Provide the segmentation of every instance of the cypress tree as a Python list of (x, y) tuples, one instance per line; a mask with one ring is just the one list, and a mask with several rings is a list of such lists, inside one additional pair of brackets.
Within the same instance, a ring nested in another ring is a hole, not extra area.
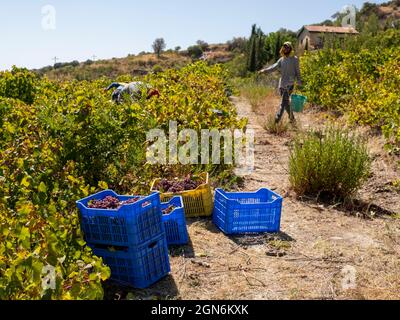
[(252, 27), (251, 35), (249, 41), (248, 51), (247, 56), (247, 67), (248, 71), (253, 72), (257, 71), (257, 41), (256, 43), (257, 28), (255, 24)]
[(275, 60), (278, 60), (280, 57), (280, 51), (282, 47), (283, 43), (282, 42), (282, 38), (280, 33), (278, 32), (277, 31), (277, 35), (275, 43), (275, 51), (274, 55)]
[(251, 72), (255, 72), (257, 69), (257, 45), (256, 38), (257, 37), (253, 36), (250, 41), (250, 48), (248, 66), (248, 70)]
[(263, 32), (259, 28), (257, 43), (257, 69), (259, 69), (263, 66), (266, 61), (265, 60), (265, 38)]

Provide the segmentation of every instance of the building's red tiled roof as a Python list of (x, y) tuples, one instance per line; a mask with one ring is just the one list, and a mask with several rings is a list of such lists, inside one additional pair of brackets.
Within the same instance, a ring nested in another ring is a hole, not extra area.
[(309, 32), (328, 33), (332, 33), (351, 34), (358, 34), (358, 31), (355, 29), (351, 27), (343, 27), (325, 26), (304, 26), (304, 29), (308, 30)]

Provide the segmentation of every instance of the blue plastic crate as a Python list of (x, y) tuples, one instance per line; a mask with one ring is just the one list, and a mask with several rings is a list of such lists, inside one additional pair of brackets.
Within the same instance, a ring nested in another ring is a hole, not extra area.
[(102, 258), (105, 265), (109, 266), (111, 270), (111, 279), (123, 285), (130, 286), (139, 289), (144, 289), (149, 287), (168, 275), (171, 271), (170, 267), (167, 242), (165, 234), (141, 246), (128, 248), (103, 248), (103, 246), (90, 245), (95, 255)]
[[(107, 190), (96, 194), (77, 202), (77, 205), (80, 210), (82, 219), (81, 223), (86, 242), (92, 244), (99, 244), (126, 247), (136, 246), (144, 243), (159, 236), (165, 232), (162, 220), (160, 194), (154, 193), (147, 197), (121, 196), (110, 190)], [(103, 199), (108, 196), (112, 196), (117, 198), (121, 201), (125, 201), (134, 198), (139, 198), (139, 201), (133, 204), (125, 205), (117, 210), (112, 210), (94, 209), (88, 208), (89, 201)]]
[(266, 233), (275, 233), (280, 231), (280, 226), (283, 198), (277, 194), (267, 189), (262, 189), (253, 193), (229, 193), (217, 188), (215, 195), (215, 200), (213, 218), (214, 224), (226, 234), (230, 235), (237, 234)]
[(184, 209), (183, 200), (182, 196), (176, 196), (166, 203), (161, 203), (161, 210), (165, 210), (171, 205), (176, 208), (170, 214), (166, 215), (164, 214), (162, 218), (167, 237), (168, 245), (187, 245), (189, 240)]

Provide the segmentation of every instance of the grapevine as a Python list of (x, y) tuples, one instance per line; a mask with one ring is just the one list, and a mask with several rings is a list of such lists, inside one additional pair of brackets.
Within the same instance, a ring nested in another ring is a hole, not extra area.
[[(102, 299), (104, 295), (102, 283), (110, 277), (110, 271), (84, 242), (76, 202), (107, 187), (121, 194), (148, 194), (150, 182), (165, 172), (163, 166), (146, 166), (146, 131), (155, 128), (168, 128), (169, 120), (176, 120), (181, 127), (199, 130), (207, 126), (218, 129), (233, 128), (244, 128), (245, 122), (237, 120), (237, 114), (225, 93), (226, 73), (220, 65), (210, 66), (202, 62), (179, 69), (150, 75), (143, 79), (161, 92), (159, 98), (115, 105), (103, 88), (109, 84), (109, 80), (52, 82), (46, 78), (39, 78), (29, 71), (15, 68), (11, 71), (0, 73), (0, 299)], [(47, 267), (55, 271), (56, 288), (42, 287), (43, 272)], [(105, 203), (91, 203), (97, 207), (118, 208), (121, 204), (114, 199), (107, 199)], [(199, 182), (186, 180), (183, 185), (174, 188), (196, 188)], [(220, 166), (214, 172), (227, 175), (232, 168), (228, 166)], [(169, 177), (182, 170), (180, 166), (169, 168)], [(201, 166), (187, 166), (185, 172), (198, 172)], [(214, 109), (222, 110), (227, 116), (222, 118), (212, 113)], [(130, 76), (120, 78), (126, 82), (136, 80)]]

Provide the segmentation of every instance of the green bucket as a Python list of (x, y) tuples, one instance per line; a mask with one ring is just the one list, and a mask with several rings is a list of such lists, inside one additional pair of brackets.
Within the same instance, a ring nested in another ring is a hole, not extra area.
[(301, 95), (297, 95), (293, 94), (291, 97), (291, 107), (294, 112), (299, 112), (297, 113), (303, 112), (305, 104), (307, 100), (307, 97)]

